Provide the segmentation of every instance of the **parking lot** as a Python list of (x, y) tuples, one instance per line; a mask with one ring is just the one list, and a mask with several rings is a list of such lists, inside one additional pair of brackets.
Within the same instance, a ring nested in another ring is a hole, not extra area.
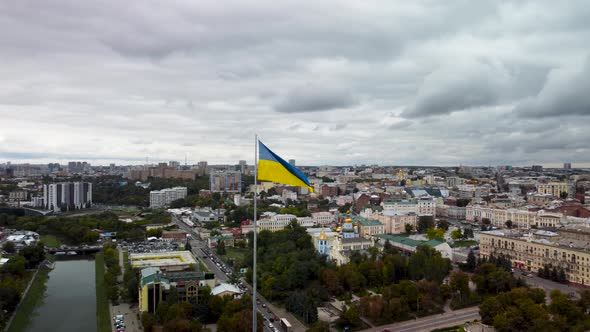
[(126, 248), (129, 253), (134, 253), (167, 252), (174, 251), (178, 250), (179, 246), (177, 243), (164, 241), (146, 241), (142, 242), (129, 243), (123, 242), (120, 243), (121, 247)]

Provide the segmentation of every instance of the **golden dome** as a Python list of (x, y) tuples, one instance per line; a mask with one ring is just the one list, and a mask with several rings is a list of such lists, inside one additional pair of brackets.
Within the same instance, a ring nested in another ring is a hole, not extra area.
[(326, 235), (325, 231), (321, 231), (320, 234), (320, 240), (326, 240)]

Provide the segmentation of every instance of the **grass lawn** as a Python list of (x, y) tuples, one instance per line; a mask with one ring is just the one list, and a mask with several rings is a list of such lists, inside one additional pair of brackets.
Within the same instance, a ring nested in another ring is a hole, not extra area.
[(98, 332), (111, 332), (111, 325), (108, 298), (107, 299), (106, 289), (104, 283), (104, 272), (105, 274), (104, 256), (103, 252), (96, 253), (95, 264), (96, 297), (97, 313), (97, 318)]
[(11, 325), (7, 330), (9, 332), (16, 332), (25, 331), (32, 320), (35, 309), (42, 304), (46, 289), (46, 284), (50, 270), (43, 268), (38, 272), (22, 302), (16, 313)]
[(474, 246), (478, 245), (478, 242), (473, 240), (462, 240), (460, 241), (455, 241), (453, 245), (453, 247), (461, 247)]
[(47, 247), (56, 248), (60, 246), (62, 244), (61, 243), (55, 236), (51, 235), (42, 235), (40, 239)]
[(226, 248), (226, 255), (223, 256), (223, 258), (226, 262), (232, 260), (235, 262), (234, 265), (236, 267), (242, 267), (246, 254), (247, 253), (249, 249), (245, 248), (227, 247)]

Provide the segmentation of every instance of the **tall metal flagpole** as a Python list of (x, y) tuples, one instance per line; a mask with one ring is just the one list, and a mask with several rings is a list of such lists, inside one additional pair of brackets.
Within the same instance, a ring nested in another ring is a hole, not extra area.
[(254, 224), (253, 249), (253, 274), (252, 309), (253, 310), (252, 317), (252, 331), (255, 332), (257, 331), (257, 304), (256, 300), (257, 288), (257, 229), (257, 196), (258, 184), (257, 180), (258, 164), (258, 138), (256, 133), (255, 136), (255, 172), (254, 174), (255, 180), (254, 207), (253, 226)]

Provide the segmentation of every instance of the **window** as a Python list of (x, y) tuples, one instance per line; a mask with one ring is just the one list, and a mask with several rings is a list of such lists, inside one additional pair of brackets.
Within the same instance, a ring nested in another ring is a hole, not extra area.
[(195, 285), (191, 285), (187, 287), (187, 291), (186, 292), (187, 298), (193, 298), (197, 296), (198, 294), (198, 287), (195, 286)]

